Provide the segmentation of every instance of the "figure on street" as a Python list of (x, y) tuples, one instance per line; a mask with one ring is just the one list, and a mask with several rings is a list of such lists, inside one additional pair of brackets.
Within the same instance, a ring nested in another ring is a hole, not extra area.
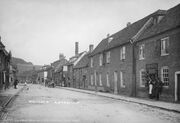
[(14, 82), (14, 89), (17, 89), (18, 80), (16, 79)]
[(159, 96), (162, 92), (163, 83), (162, 82), (157, 76), (156, 79), (154, 86), (155, 99), (158, 100), (159, 100)]

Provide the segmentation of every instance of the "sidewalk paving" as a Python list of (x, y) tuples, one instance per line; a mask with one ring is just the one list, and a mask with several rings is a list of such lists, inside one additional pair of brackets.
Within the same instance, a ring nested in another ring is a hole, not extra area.
[(137, 103), (143, 105), (149, 106), (155, 108), (157, 108), (165, 110), (174, 112), (179, 113), (180, 113), (180, 104), (176, 103), (167, 102), (152, 100), (138, 98), (125, 96), (121, 95), (117, 95), (109, 93), (98, 92), (87, 90), (73, 88), (65, 87), (60, 87), (60, 88), (74, 91), (90, 94), (106, 97), (110, 98), (124, 101), (128, 102)]
[(24, 85), (19, 85), (17, 89), (15, 89), (12, 87), (8, 88), (10, 89), (4, 90), (0, 90), (0, 111), (7, 105), (12, 98), (16, 95), (23, 89)]

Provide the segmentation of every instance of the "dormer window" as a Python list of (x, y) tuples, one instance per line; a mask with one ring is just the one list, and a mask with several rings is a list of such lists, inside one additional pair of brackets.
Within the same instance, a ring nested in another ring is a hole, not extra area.
[(110, 43), (113, 39), (113, 37), (109, 37), (108, 39), (108, 43)]

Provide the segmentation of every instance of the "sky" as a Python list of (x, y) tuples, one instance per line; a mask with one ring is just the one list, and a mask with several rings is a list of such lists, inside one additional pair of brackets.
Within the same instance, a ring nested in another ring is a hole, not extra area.
[(49, 64), (59, 59), (59, 53), (63, 53), (67, 59), (75, 55), (75, 42), (79, 42), (79, 52), (85, 51), (89, 51), (89, 45), (93, 44), (95, 48), (102, 39), (106, 38), (107, 34), (112, 34), (117, 32), (126, 27), (127, 22), (133, 23), (154, 12), (159, 9), (166, 10), (175, 6), (180, 3), (180, 0), (0, 0), (0, 35), (3, 43), (6, 47), (7, 51), (11, 51), (14, 57), (23, 58), (23, 59), (36, 65), (42, 65)]

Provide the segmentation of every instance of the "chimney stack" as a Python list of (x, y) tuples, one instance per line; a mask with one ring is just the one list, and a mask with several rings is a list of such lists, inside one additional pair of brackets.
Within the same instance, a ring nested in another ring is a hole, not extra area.
[(75, 55), (78, 55), (79, 49), (78, 42), (75, 42)]
[(94, 45), (90, 44), (92, 45), (89, 45), (89, 52), (91, 53), (93, 51)]
[(131, 22), (127, 22), (127, 27), (131, 25)]

